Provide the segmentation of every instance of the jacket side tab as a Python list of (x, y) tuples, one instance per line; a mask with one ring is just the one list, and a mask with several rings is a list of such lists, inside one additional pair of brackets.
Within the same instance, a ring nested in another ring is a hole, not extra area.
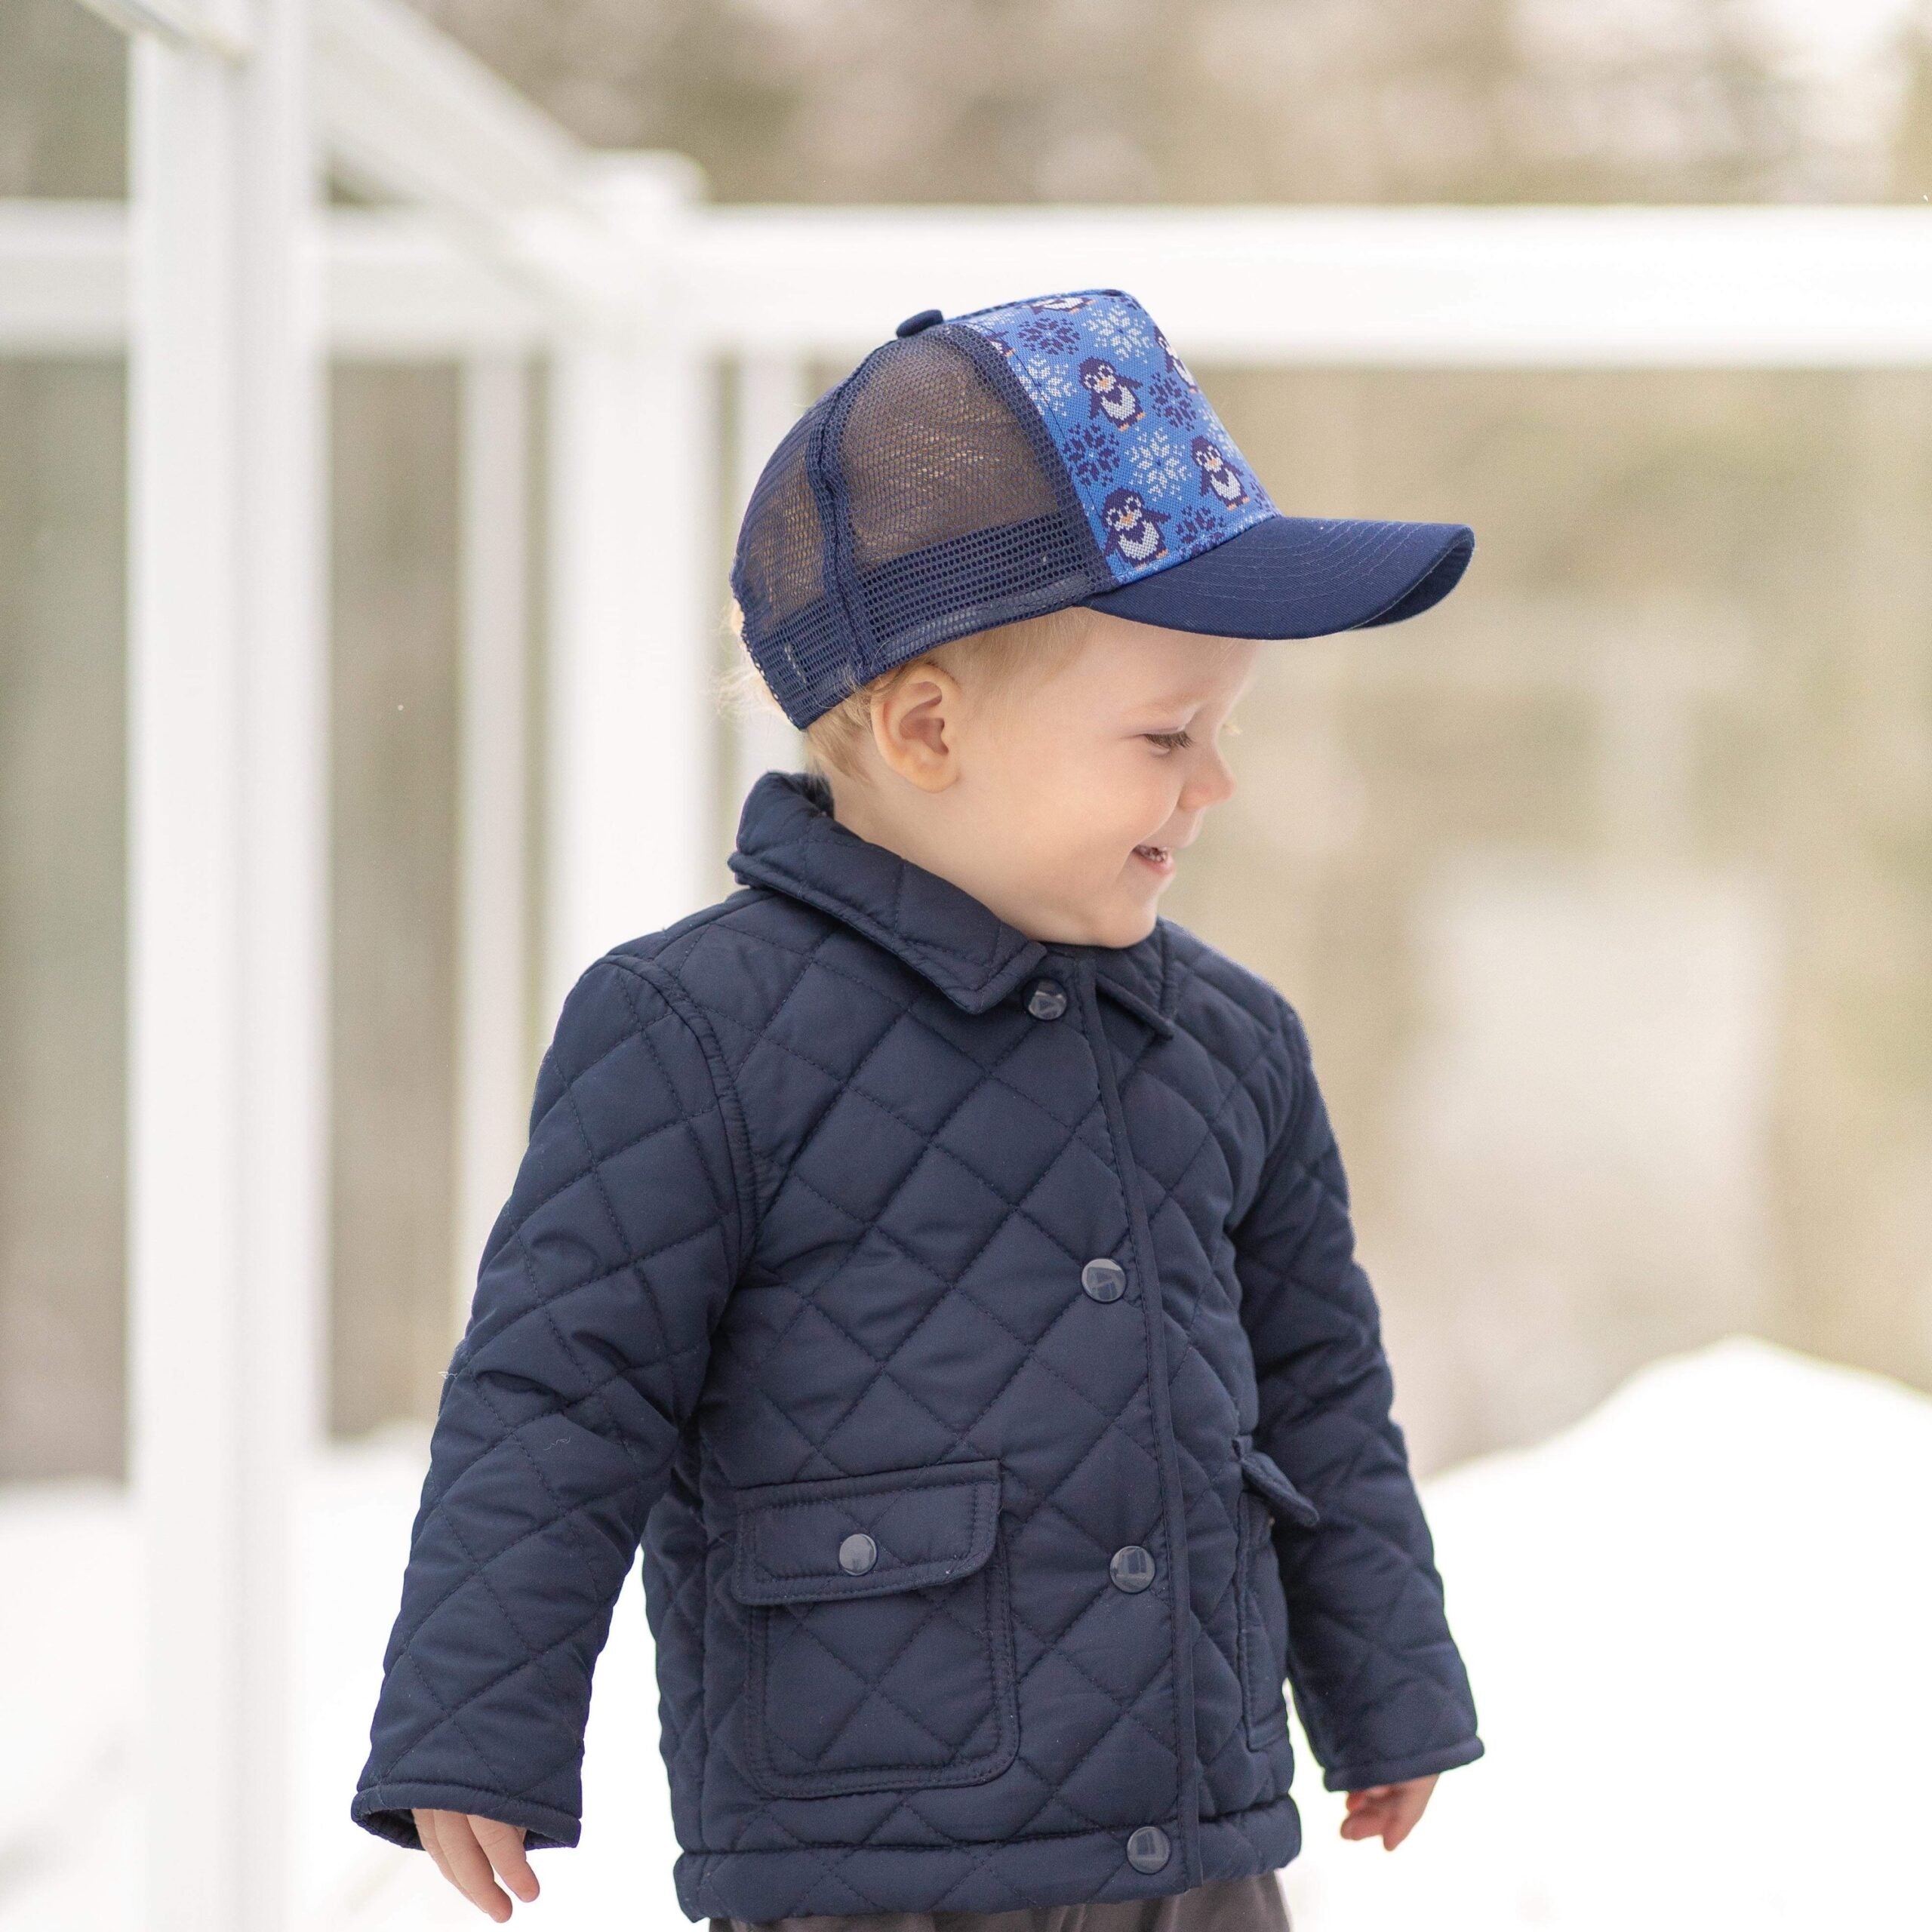
[(1260, 1450), (1250, 1447), (1241, 1450), (1240, 1463), (1244, 1479), (1277, 1515), (1305, 1528), (1317, 1527), (1323, 1518), (1314, 1503), (1295, 1486), (1272, 1458)]

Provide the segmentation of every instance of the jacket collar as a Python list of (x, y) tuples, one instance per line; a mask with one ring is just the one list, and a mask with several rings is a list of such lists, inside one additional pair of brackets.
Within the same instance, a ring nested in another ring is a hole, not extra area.
[[(833, 817), (829, 789), (816, 774), (773, 771), (761, 774), (746, 797), (729, 868), (740, 881), (773, 888), (829, 912), (918, 971), (967, 1013), (984, 1012), (1042, 968), (1050, 949), (1005, 922), (961, 887), (859, 835)], [(1131, 946), (1120, 948), (1055, 943), (1054, 954), (1091, 961), (1099, 987), (1164, 1036), (1175, 1032), (1172, 950), (1167, 922), (1158, 919), (1152, 933)]]

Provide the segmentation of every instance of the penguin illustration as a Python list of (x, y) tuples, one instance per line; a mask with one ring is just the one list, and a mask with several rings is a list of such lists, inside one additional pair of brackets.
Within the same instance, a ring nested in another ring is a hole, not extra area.
[(1029, 303), (1027, 306), (1035, 312), (1072, 312), (1089, 306), (1089, 297), (1080, 295), (1061, 295), (1047, 298)]
[(1167, 515), (1149, 509), (1139, 491), (1124, 486), (1110, 492), (1101, 506), (1101, 519), (1107, 533), (1103, 553), (1118, 553), (1131, 565), (1140, 566), (1157, 560), (1168, 553), (1161, 526), (1168, 520)]
[(1164, 334), (1156, 327), (1154, 332), (1155, 340), (1164, 358), (1168, 368), (1191, 389), (1198, 392), (1198, 386), (1186, 364), (1171, 347)]
[(1209, 437), (1198, 435), (1191, 441), (1191, 454), (1201, 472), (1201, 494), (1211, 494), (1226, 506), (1235, 507), (1248, 502), (1248, 494), (1239, 472), (1229, 463), (1219, 445)]
[(1090, 392), (1090, 417), (1103, 416), (1117, 429), (1123, 429), (1140, 420), (1145, 412), (1137, 392), (1121, 377), (1112, 365), (1100, 357), (1088, 357), (1080, 364), (1079, 380)]

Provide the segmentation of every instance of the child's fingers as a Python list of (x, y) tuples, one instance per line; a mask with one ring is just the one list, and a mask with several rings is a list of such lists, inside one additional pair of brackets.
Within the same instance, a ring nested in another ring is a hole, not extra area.
[(440, 1844), (438, 1823), (440, 1814), (433, 1810), (418, 1808), (413, 1812), (421, 1841), (441, 1875), (454, 1886), (456, 1882)]
[(1351, 1791), (1346, 1795), (1346, 1814), (1340, 1828), (1342, 1836), (1352, 1839), (1381, 1837), (1386, 1850), (1394, 1850), (1410, 1833), (1426, 1807), (1436, 1779), (1431, 1777)]
[(540, 1889), (525, 1850), (525, 1829), (493, 1819), (473, 1816), (470, 1820), (476, 1836), (499, 1877), (525, 1903), (533, 1902)]
[(460, 1890), (494, 1921), (501, 1924), (509, 1918), (513, 1909), (510, 1899), (496, 1883), (488, 1859), (475, 1835), (472, 1820), (466, 1814), (451, 1813), (441, 1820), (441, 1841), (452, 1880)]
[[(1352, 1841), (1383, 1837), (1386, 1847), (1392, 1850), (1394, 1842), (1399, 1841), (1400, 1820), (1399, 1786), (1383, 1786), (1350, 1791), (1345, 1796), (1346, 1814), (1340, 1827), (1340, 1835)], [(1392, 1841), (1387, 1835), (1395, 1829), (1398, 1835)]]

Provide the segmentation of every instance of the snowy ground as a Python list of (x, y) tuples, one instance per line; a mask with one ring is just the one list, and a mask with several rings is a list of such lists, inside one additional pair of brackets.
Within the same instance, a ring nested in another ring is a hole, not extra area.
[[(1932, 1921), (1925, 1823), (1932, 1809), (1932, 1401), (1889, 1383), (1739, 1338), (1647, 1368), (1580, 1424), (1536, 1448), (1464, 1465), (1426, 1487), (1454, 1624), (1470, 1668), (1489, 1756), (1443, 1778), (1425, 1821), (1396, 1854), (1336, 1836), (1341, 1808), (1305, 1755), (1298, 1783), (1308, 1842), (1284, 1881), (1297, 1932), (1679, 1932), (1834, 1927), (1854, 1932), (1926, 1932)], [(0, 1488), (0, 1932), (136, 1932), (139, 1812), (125, 1715), (134, 1704), (134, 1542), (118, 1495), (103, 1484)], [(346, 1820), (423, 1463), (423, 1433), (409, 1429), (334, 1452), (314, 1473), (308, 1514), (300, 1874), (305, 1932), (434, 1932), (488, 1922), (444, 1885), (425, 1857), (385, 1846)], [(634, 1571), (600, 1669), (586, 1761), (584, 1843), (534, 1859), (544, 1894), (516, 1922), (649, 1932), (686, 1924), (675, 1903), (648, 1638)]]

